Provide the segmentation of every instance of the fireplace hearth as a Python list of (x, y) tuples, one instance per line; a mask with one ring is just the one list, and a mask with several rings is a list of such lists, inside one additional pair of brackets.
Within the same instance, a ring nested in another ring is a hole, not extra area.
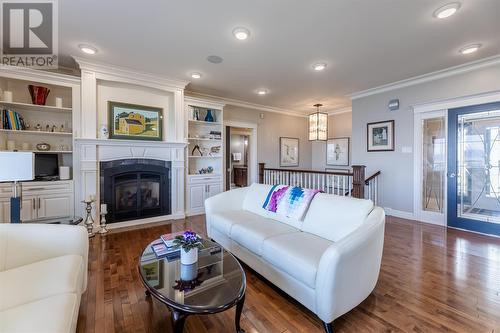
[(152, 159), (121, 159), (112, 161), (100, 162), (100, 189), (101, 203), (107, 204), (108, 210), (107, 219), (108, 223), (112, 223), (166, 215), (171, 214), (171, 162)]

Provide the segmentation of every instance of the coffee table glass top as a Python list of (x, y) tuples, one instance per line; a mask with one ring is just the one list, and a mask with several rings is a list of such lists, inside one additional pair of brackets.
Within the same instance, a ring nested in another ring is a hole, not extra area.
[(182, 265), (179, 257), (171, 259), (164, 258), (157, 258), (150, 245), (158, 242), (159, 240), (154, 241), (146, 247), (139, 261), (139, 272), (144, 283), (149, 292), (158, 299), (168, 305), (180, 310), (191, 313), (209, 313), (222, 311), (236, 304), (236, 302), (244, 296), (246, 286), (245, 275), (240, 263), (228, 252), (216, 243), (203, 239), (204, 248), (200, 250), (198, 262), (192, 265)]

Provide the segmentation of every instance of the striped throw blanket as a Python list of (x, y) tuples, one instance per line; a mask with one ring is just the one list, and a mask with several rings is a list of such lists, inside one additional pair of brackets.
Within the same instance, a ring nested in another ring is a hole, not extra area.
[(321, 190), (309, 189), (304, 189), (300, 187), (296, 187), (283, 185), (274, 185), (270, 190), (262, 207), (267, 210), (290, 218), (294, 218), (300, 220), (303, 218), (313, 198)]

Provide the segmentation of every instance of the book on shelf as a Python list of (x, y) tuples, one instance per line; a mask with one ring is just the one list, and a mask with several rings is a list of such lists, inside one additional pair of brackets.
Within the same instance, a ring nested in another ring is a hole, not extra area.
[(2, 109), (0, 112), (0, 119), (1, 117), (0, 125), (0, 129), (11, 130), (24, 130), (26, 129), (26, 125), (23, 117), (18, 113), (17, 112), (6, 109)]

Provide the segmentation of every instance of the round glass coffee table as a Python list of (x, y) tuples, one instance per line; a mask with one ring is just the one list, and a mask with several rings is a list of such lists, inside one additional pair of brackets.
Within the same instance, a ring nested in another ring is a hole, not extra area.
[(187, 316), (195, 314), (212, 314), (224, 311), (236, 305), (235, 326), (238, 333), (245, 332), (240, 326), (240, 318), (244, 303), (246, 286), (246, 280), (244, 271), (237, 259), (215, 242), (203, 239), (204, 248), (200, 250), (198, 262), (192, 265), (181, 265), (178, 252), (164, 256), (157, 257), (151, 246), (162, 242), (160, 240), (156, 240), (147, 246), (139, 260), (139, 272), (146, 290), (146, 295), (150, 295), (166, 305), (170, 309), (173, 328), (175, 333), (183, 332), (184, 323)]

